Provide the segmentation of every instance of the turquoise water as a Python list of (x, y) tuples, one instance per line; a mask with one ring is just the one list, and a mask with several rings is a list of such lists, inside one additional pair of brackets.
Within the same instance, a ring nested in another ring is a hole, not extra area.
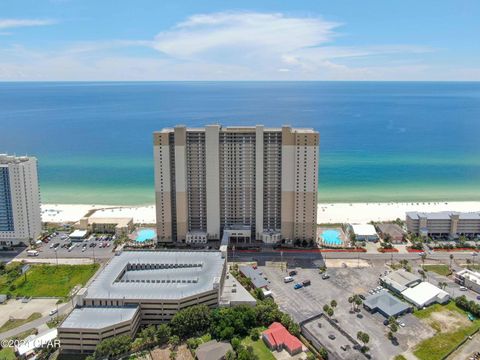
[(324, 243), (327, 245), (342, 245), (342, 241), (340, 237), (340, 232), (337, 230), (324, 230), (321, 235)]
[(480, 200), (480, 82), (197, 82), (107, 83), (0, 83), (0, 153), (32, 154), (38, 157), (42, 199), (46, 203), (129, 204), (154, 204), (152, 144), (152, 132), (178, 124), (200, 126), (210, 123), (277, 126), (285, 124), (301, 127), (314, 127), (320, 134), (319, 201), (325, 202)]
[(155, 230), (151, 229), (142, 229), (137, 232), (136, 241), (137, 242), (145, 242), (145, 241), (154, 239), (156, 237), (156, 233)]

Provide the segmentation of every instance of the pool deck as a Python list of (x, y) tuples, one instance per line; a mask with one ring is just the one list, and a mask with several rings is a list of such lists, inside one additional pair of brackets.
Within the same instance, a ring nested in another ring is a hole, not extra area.
[(342, 248), (347, 247), (348, 243), (349, 245), (349, 240), (347, 236), (341, 227), (317, 227), (317, 243), (320, 248), (324, 247), (321, 236), (324, 231), (330, 230), (334, 230), (339, 232), (339, 236), (342, 241), (342, 244), (338, 245), (329, 245), (326, 247), (331, 248), (335, 247)]

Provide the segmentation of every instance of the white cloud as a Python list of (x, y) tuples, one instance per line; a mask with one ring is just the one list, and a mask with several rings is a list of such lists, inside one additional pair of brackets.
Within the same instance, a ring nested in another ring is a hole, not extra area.
[(180, 23), (172, 29), (160, 33), (155, 37), (154, 48), (173, 57), (192, 59), (210, 58), (212, 54), (222, 54), (229, 53), (244, 58), (254, 55), (262, 56), (267, 55), (280, 55), (285, 52), (321, 44), (331, 41), (334, 35), (333, 30), (341, 24), (323, 20), (317, 17), (313, 18), (288, 17), (278, 13), (224, 12), (218, 13), (190, 16), (186, 21)]
[(7, 29), (25, 27), (44, 26), (51, 25), (56, 23), (56, 21), (47, 19), (0, 19), (0, 29)]
[(480, 79), (480, 69), (442, 66), (424, 62), (423, 55), (434, 50), (428, 47), (414, 44), (394, 44), (354, 46), (341, 46), (334, 44), (340, 34), (342, 24), (311, 16), (292, 16), (279, 13), (233, 12), (194, 15), (149, 39), (76, 42), (55, 50), (36, 50), (18, 45), (0, 49), (0, 80), (447, 80), (451, 79), (464, 80)]

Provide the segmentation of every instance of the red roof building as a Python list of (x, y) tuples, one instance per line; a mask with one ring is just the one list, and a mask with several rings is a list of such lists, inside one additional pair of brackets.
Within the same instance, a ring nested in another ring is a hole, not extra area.
[(302, 344), (298, 338), (289, 333), (287, 329), (280, 323), (274, 321), (269, 327), (269, 328), (262, 333), (262, 337), (267, 346), (272, 350), (276, 350), (280, 351), (284, 348), (292, 356), (301, 352), (302, 352)]

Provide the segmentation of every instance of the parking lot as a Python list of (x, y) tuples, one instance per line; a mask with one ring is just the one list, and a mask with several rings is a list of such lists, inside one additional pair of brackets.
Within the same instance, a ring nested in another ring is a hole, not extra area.
[[(114, 245), (112, 240), (101, 240), (99, 237), (91, 240), (86, 239), (82, 241), (73, 242), (68, 238), (66, 233), (58, 233), (57, 235), (52, 237), (47, 243), (43, 242), (37, 246), (38, 256), (34, 257), (35, 258), (53, 259), (60, 258), (84, 258), (107, 259), (112, 257)], [(28, 257), (27, 250), (25, 250), (17, 257), (21, 258)], [(72, 244), (71, 248), (69, 248), (68, 244)], [(58, 244), (57, 248), (52, 246)], [(108, 244), (110, 246), (103, 246)]]
[[(423, 339), (432, 335), (432, 330), (409, 313), (401, 318), (406, 327), (400, 327), (396, 335), (398, 339), (398, 345), (388, 340), (386, 336), (388, 329), (383, 323), (384, 318), (379, 314), (371, 314), (362, 308), (360, 313), (351, 313), (351, 306), (347, 298), (354, 294), (368, 295), (368, 291), (379, 286), (377, 277), (388, 268), (381, 264), (377, 266), (358, 268), (329, 268), (326, 272), (330, 275), (329, 279), (323, 280), (317, 269), (312, 266), (308, 268), (297, 268), (297, 274), (294, 282), (285, 284), (283, 280), (287, 274), (285, 269), (275, 266), (260, 267), (270, 282), (269, 287), (273, 294), (275, 300), (282, 310), (290, 314), (299, 322), (323, 312), (323, 306), (334, 300), (338, 303), (333, 316), (339, 326), (355, 340), (358, 330), (368, 333), (371, 341), (367, 344), (373, 359), (390, 359), (406, 350)], [(325, 339), (329, 331), (323, 331), (317, 327), (318, 341), (328, 348), (336, 358), (343, 358), (348, 354), (339, 348), (344, 345), (342, 341)], [(312, 285), (295, 290), (293, 287), (295, 283), (309, 279)]]

